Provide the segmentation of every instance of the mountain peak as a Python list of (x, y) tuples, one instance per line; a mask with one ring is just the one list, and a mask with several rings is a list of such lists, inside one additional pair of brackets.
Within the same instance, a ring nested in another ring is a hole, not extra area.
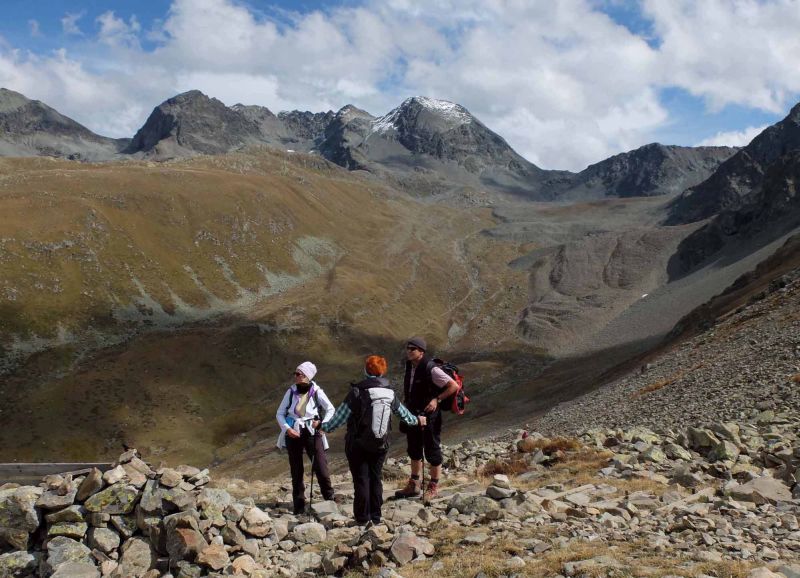
[(9, 112), (20, 108), (32, 101), (20, 93), (4, 88), (0, 88), (0, 113)]
[(399, 106), (383, 116), (373, 121), (373, 132), (384, 133), (413, 125), (435, 125), (439, 131), (450, 130), (472, 122), (475, 118), (462, 106), (448, 101), (435, 99), (423, 96), (416, 96), (405, 99)]

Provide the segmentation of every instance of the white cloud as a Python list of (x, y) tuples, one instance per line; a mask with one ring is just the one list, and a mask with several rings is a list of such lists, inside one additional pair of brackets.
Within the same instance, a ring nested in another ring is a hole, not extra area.
[(41, 36), (40, 27), (40, 23), (35, 19), (29, 19), (28, 22), (30, 34), (33, 37), (37, 37)]
[(114, 11), (107, 11), (95, 19), (99, 26), (98, 40), (102, 43), (114, 47), (120, 47), (135, 48), (139, 47), (138, 33), (141, 31), (141, 27), (136, 16), (132, 15), (127, 23), (123, 19), (116, 17)]
[[(656, 140), (660, 130), (670, 124), (669, 111), (658, 95), (664, 87), (676, 87), (705, 99), (712, 111), (731, 104), (781, 112), (800, 92), (800, 7), (797, 0), (673, 0), (641, 0), (641, 14), (651, 23), (652, 39), (637, 35), (596, 8), (607, 3), (596, 0), (561, 0), (557, 2), (526, 2), (522, 0), (362, 0), (321, 11), (281, 13), (278, 23), (237, 0), (174, 0), (163, 20), (149, 23), (145, 32), (135, 16), (125, 21), (110, 10), (97, 18), (95, 35), (81, 40), (79, 53), (65, 51), (48, 57), (0, 47), (0, 84), (45, 101), (102, 134), (130, 137), (155, 105), (178, 92), (195, 87), (228, 103), (262, 104), (272, 109), (335, 110), (348, 103), (381, 115), (410, 95), (421, 94), (461, 103), (530, 160), (546, 168), (580, 169), (612, 154)], [(79, 35), (81, 14), (66, 14), (61, 24), (67, 34)], [(730, 127), (743, 136), (724, 135), (711, 138), (744, 138), (749, 129)], [(143, 49), (139, 39), (143, 36), (157, 48)]]
[(62, 28), (67, 35), (73, 35), (80, 36), (84, 34), (78, 25), (78, 21), (83, 18), (86, 12), (80, 12), (78, 13), (66, 13), (64, 17), (61, 18)]
[(777, 113), (785, 111), (787, 99), (800, 92), (800, 20), (800, 3), (796, 0), (702, 0), (643, 0), (644, 13), (653, 20), (656, 34), (660, 40), (659, 61), (662, 73), (661, 84), (675, 85), (706, 99), (712, 109), (717, 110), (729, 104), (739, 104)]
[(742, 147), (748, 144), (769, 125), (753, 126), (739, 131), (732, 131), (718, 132), (714, 135), (698, 142), (695, 146), (723, 146)]

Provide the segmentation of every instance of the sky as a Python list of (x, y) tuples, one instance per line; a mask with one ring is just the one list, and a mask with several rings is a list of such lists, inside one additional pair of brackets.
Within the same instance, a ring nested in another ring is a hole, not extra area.
[(157, 104), (181, 92), (195, 88), (226, 103), (262, 104), (274, 112), (296, 109), (326, 112), (351, 103), (375, 115), (385, 114), (409, 96), (421, 95), (460, 103), (529, 160), (543, 168), (575, 170), (647, 143), (743, 146), (767, 126), (783, 118), (800, 97), (800, 0), (341, 0), (332, 2), (283, 0), (2, 0), (3, 19), (0, 23), (0, 85), (42, 101), (98, 133), (114, 137), (132, 136)]

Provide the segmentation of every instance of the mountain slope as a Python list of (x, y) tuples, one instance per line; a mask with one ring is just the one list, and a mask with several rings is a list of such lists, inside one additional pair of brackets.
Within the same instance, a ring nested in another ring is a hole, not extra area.
[(116, 140), (97, 135), (90, 130), (39, 101), (29, 99), (18, 93), (0, 87), (0, 156), (45, 156), (62, 157), (80, 160), (106, 160), (114, 157), (128, 142), (124, 139)]
[(492, 342), (507, 355), (531, 356), (531, 348), (506, 331), (524, 298), (522, 275), (504, 266), (517, 253), (515, 243), (491, 242), (478, 233), (492, 222), (488, 213), (425, 206), (370, 179), (362, 179), (316, 156), (280, 153), (267, 148), (241, 153), (184, 160), (161, 165), (135, 161), (94, 165), (39, 159), (0, 159), (0, 357), (2, 367), (0, 447), (7, 459), (78, 459), (112, 454), (124, 440), (163, 454), (195, 456), (207, 464), (218, 447), (235, 440), (239, 432), (270, 420), (291, 368), (308, 357), (321, 367), (319, 381), (337, 399), (367, 353), (384, 353), (394, 360), (405, 337), (423, 331), (436, 346)]
[(751, 196), (758, 193), (771, 166), (782, 157), (800, 149), (800, 103), (798, 103), (783, 120), (769, 127), (756, 137), (745, 147), (725, 162), (706, 180), (698, 185), (687, 190), (671, 204), (668, 223), (673, 224), (693, 222), (708, 218), (723, 211), (734, 212), (746, 205), (757, 203)]
[(800, 197), (797, 190), (797, 183), (800, 176), (800, 104), (797, 104), (785, 119), (765, 130), (746, 147), (727, 161), (710, 177), (698, 186), (688, 190), (671, 204), (667, 223), (684, 222), (713, 217), (701, 228), (683, 242), (674, 256), (670, 267), (673, 277), (680, 277), (710, 259), (719, 259), (720, 252), (725, 248), (735, 259), (787, 235), (800, 228)]
[(559, 199), (589, 199), (613, 196), (623, 198), (627, 197), (669, 195), (678, 193), (705, 180), (726, 160), (736, 153), (737, 149), (729, 147), (690, 147), (668, 146), (652, 143), (631, 151), (619, 154), (586, 168), (576, 176), (573, 184), (565, 191), (559, 195)]

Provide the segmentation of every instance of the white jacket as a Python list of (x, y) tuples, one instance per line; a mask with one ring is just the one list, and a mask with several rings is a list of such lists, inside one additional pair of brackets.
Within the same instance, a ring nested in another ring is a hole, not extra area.
[[(309, 392), (309, 399), (305, 409), (305, 415), (299, 417), (294, 410), (300, 395), (297, 391), (296, 385), (292, 385), (286, 392), (276, 412), (276, 419), (281, 429), (276, 446), (280, 448), (286, 448), (286, 430), (290, 427), (286, 420), (287, 415), (295, 419), (294, 429), (299, 432), (304, 426), (313, 436), (315, 432), (311, 426), (311, 422), (315, 416), (319, 415), (322, 423), (328, 422), (334, 416), (334, 407), (320, 386), (311, 380), (311, 388)], [(323, 446), (327, 450), (329, 446), (325, 433), (319, 431), (323, 438)]]

